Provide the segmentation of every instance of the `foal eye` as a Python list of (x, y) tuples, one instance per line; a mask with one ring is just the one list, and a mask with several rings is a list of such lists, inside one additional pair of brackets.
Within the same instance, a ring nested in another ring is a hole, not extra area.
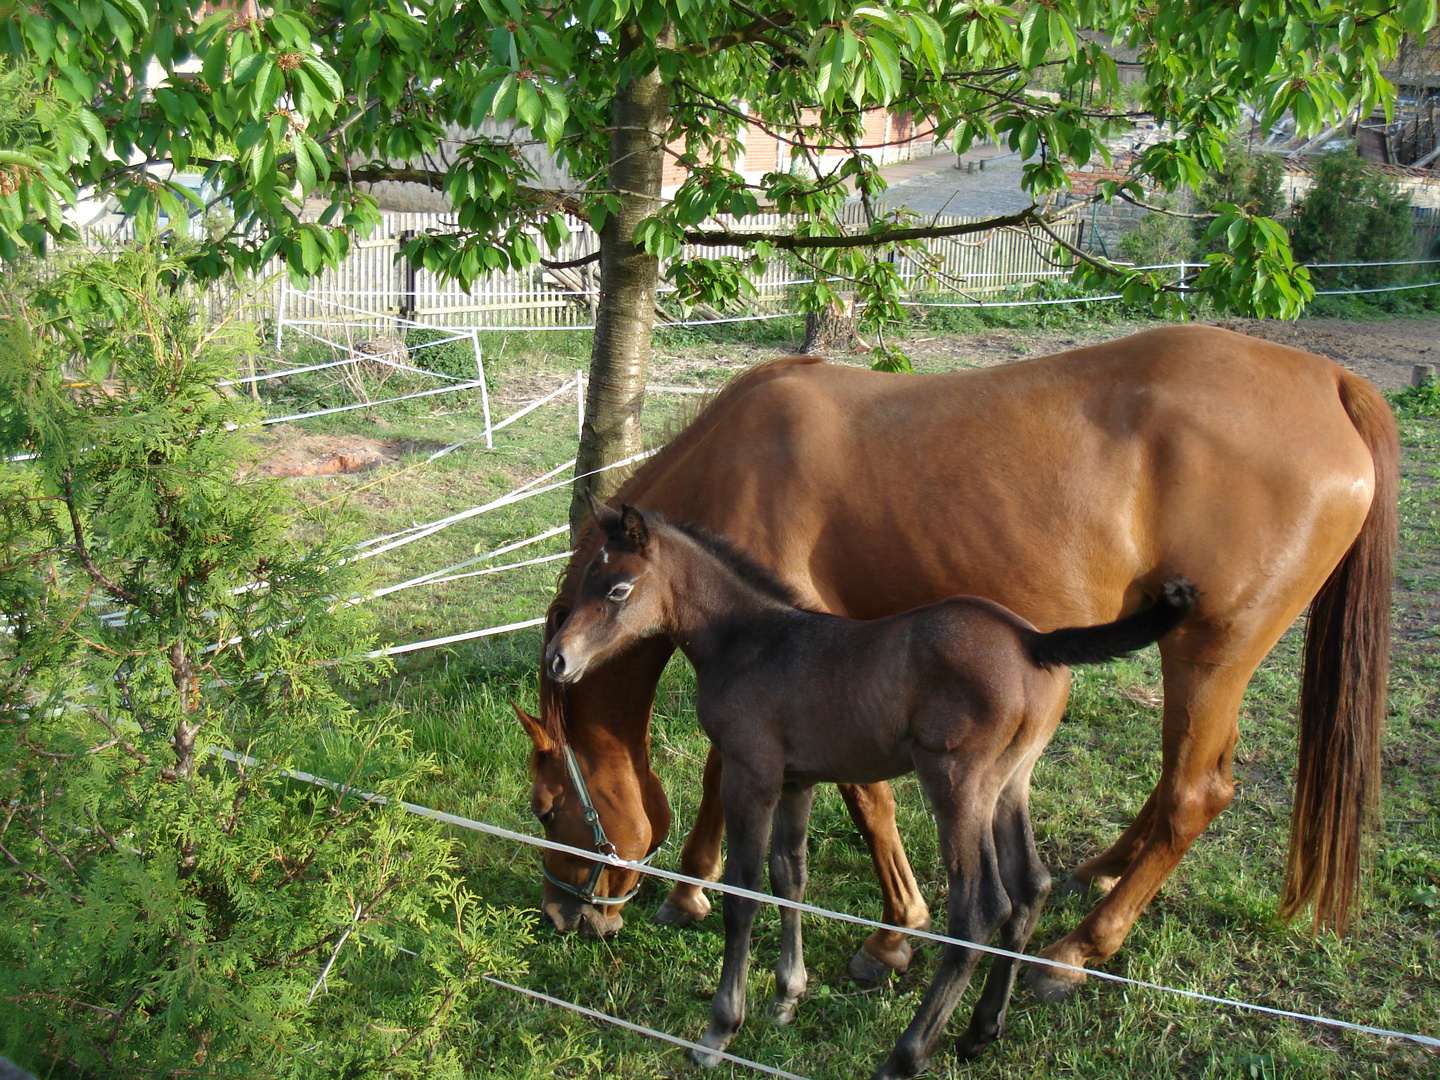
[(622, 602), (627, 599), (633, 588), (633, 582), (623, 582), (614, 586), (609, 592), (607, 597), (610, 601), (617, 602)]

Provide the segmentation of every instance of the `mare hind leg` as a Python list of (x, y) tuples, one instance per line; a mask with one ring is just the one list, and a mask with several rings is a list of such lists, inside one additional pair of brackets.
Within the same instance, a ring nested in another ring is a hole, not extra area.
[(1157, 799), (1156, 792), (1152, 792), (1130, 825), (1113, 845), (1100, 855), (1086, 861), (1076, 868), (1065, 883), (1064, 891), (1068, 893), (1082, 893), (1095, 892), (1102, 896), (1108, 894), (1139, 853), (1152, 827)]
[[(1233, 796), (1231, 766), (1238, 729), (1238, 707), (1253, 671), (1274, 640), (1267, 635), (1251, 642), (1251, 654), (1229, 664), (1209, 664), (1162, 653), (1166, 692), (1162, 739), (1162, 772), (1154, 792), (1151, 823), (1138, 852), (1109, 893), (1072, 933), (1043, 950), (1039, 955), (1078, 967), (1107, 959), (1118, 950), (1133, 924), (1207, 824), (1228, 806)], [(1083, 974), (1035, 965), (1027, 972), (1026, 982), (1042, 1001), (1057, 1000), (1073, 991), (1085, 978)]]
[[(803, 900), (807, 879), (807, 831), (814, 790), (813, 785), (799, 786), (785, 785), (776, 817), (771, 839), (769, 865), (772, 891), (776, 896), (795, 901)], [(779, 910), (781, 926), (781, 950), (775, 973), (775, 997), (771, 1004), (770, 1017), (778, 1025), (786, 1025), (794, 1019), (797, 1004), (806, 989), (807, 977), (803, 956), (801, 912), (782, 906)]]
[[(930, 924), (930, 913), (908, 861), (896, 824), (894, 795), (889, 784), (883, 782), (870, 785), (836, 785), (871, 854), (882, 895), (882, 921), (892, 925), (925, 930)], [(849, 961), (848, 974), (861, 983), (877, 983), (888, 979), (893, 972), (905, 973), (914, 952), (905, 935), (893, 931), (877, 930), (864, 941)]]
[[(996, 793), (985, 790), (985, 776), (966, 775), (961, 771), (967, 763), (957, 757), (926, 758), (917, 754), (916, 772), (935, 812), (942, 858), (948, 874), (947, 934), (963, 940), (984, 944), (1011, 916), (1011, 906), (998, 861), (992, 824), (995, 812)], [(874, 1080), (912, 1077), (928, 1068), (937, 1041), (965, 989), (982, 954), (957, 945), (945, 945), (932, 982), (915, 1015)]]
[[(712, 744), (706, 760), (702, 783), (702, 795), (695, 820), (681, 853), (680, 873), (710, 881), (718, 879), (722, 870), (721, 845), (725, 822), (721, 790), (721, 754)], [(697, 886), (677, 882), (655, 915), (655, 922), (681, 927), (703, 920), (711, 912), (711, 903), (703, 889)]]
[[(1033, 933), (1050, 890), (1051, 879), (1036, 849), (1028, 806), (1031, 767), (1027, 766), (1002, 794), (995, 811), (993, 828), (1000, 876), (1011, 904), (1011, 916), (1001, 927), (996, 945), (1011, 952), (1023, 952)], [(957, 1044), (957, 1053), (962, 1059), (969, 1060), (1004, 1033), (1006, 1012), (1020, 962), (1008, 958), (994, 957), (981, 995), (968, 1028)]]

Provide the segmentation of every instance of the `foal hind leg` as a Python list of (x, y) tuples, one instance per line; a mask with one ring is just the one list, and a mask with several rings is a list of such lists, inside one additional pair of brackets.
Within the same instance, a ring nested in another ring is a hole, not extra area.
[[(1011, 905), (1010, 918), (1001, 926), (996, 945), (1011, 952), (1023, 952), (1034, 931), (1050, 889), (1051, 879), (1036, 849), (1028, 807), (1030, 767), (1003, 792), (995, 811), (994, 832), (999, 872)], [(968, 1061), (1004, 1033), (1006, 1013), (1020, 962), (1009, 957), (993, 957), (985, 985), (966, 1031), (957, 1044), (957, 1054)]]
[[(807, 881), (807, 830), (814, 790), (813, 785), (787, 787), (783, 790), (775, 818), (771, 840), (769, 866), (772, 891), (777, 896), (798, 902), (803, 899)], [(786, 1025), (794, 1019), (798, 1001), (805, 991), (808, 980), (803, 956), (801, 912), (782, 906), (779, 910), (781, 929), (781, 950), (775, 973), (775, 995), (770, 1008), (771, 1019), (778, 1025)]]
[[(1238, 709), (1244, 690), (1268, 644), (1254, 657), (1222, 668), (1165, 658), (1166, 704), (1162, 732), (1162, 772), (1155, 790), (1153, 819), (1142, 846), (1111, 891), (1071, 934), (1041, 951), (1041, 956), (1078, 967), (1107, 959), (1118, 950), (1133, 924), (1207, 824), (1228, 806), (1233, 796), (1231, 766), (1238, 729)], [(1073, 991), (1086, 977), (1081, 973), (1034, 965), (1027, 974), (1026, 982), (1042, 1001), (1057, 1000)]]
[[(705, 764), (702, 783), (702, 794), (695, 820), (681, 853), (680, 870), (684, 874), (710, 881), (718, 879), (722, 870), (721, 847), (725, 821), (721, 791), (722, 766), (720, 752), (712, 744)], [(655, 915), (655, 921), (662, 924), (683, 927), (704, 919), (711, 912), (711, 903), (702, 887), (677, 882)]]
[[(947, 935), (979, 944), (987, 942), (998, 927), (1010, 920), (1012, 912), (997, 857), (993, 825), (996, 795), (983, 789), (984, 777), (964, 775), (955, 759), (948, 756), (938, 761), (917, 760), (917, 774), (930, 800), (936, 818), (940, 850), (948, 874)], [(873, 1080), (896, 1080), (915, 1076), (929, 1067), (936, 1043), (966, 988), (982, 953), (957, 945), (945, 945), (934, 977), (915, 1015)]]
[[(883, 782), (869, 785), (836, 785), (871, 854), (882, 896), (882, 921), (892, 925), (925, 930), (930, 924), (930, 912), (910, 867), (895, 821), (895, 800), (889, 783)], [(905, 935), (895, 931), (877, 930), (864, 941), (849, 961), (848, 974), (861, 983), (882, 983), (895, 972), (904, 973), (909, 967), (913, 950)]]

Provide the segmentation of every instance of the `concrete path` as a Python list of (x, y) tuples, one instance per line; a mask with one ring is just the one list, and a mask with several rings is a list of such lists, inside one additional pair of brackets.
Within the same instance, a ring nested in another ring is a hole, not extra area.
[(959, 216), (990, 217), (1016, 213), (1032, 203), (1020, 186), (1022, 163), (1020, 156), (989, 145), (974, 148), (966, 153), (957, 169), (955, 155), (946, 152), (885, 167), (881, 171), (890, 185), (882, 201), (885, 207), (905, 207), (925, 217), (941, 214)]

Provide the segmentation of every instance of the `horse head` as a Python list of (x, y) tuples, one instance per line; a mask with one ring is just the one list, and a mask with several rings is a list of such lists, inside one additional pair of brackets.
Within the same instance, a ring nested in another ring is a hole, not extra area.
[[(669, 832), (671, 815), (663, 788), (650, 766), (648, 734), (654, 687), (673, 647), (664, 638), (650, 638), (579, 660), (566, 659), (564, 682), (551, 676), (551, 648), (573, 612), (581, 610), (588, 571), (610, 539), (610, 528), (582, 530), (566, 574), (547, 615), (540, 685), (540, 719), (514, 708), (533, 745), (531, 806), (548, 840), (630, 861), (647, 861), (657, 853)], [(640, 873), (551, 850), (542, 859), (544, 916), (561, 932), (578, 929), (585, 936), (606, 936), (622, 928), (621, 910), (641, 884)], [(597, 521), (623, 527), (623, 514), (594, 503)], [(627, 663), (611, 666), (606, 661), (623, 654)], [(611, 588), (599, 595), (604, 604)]]

